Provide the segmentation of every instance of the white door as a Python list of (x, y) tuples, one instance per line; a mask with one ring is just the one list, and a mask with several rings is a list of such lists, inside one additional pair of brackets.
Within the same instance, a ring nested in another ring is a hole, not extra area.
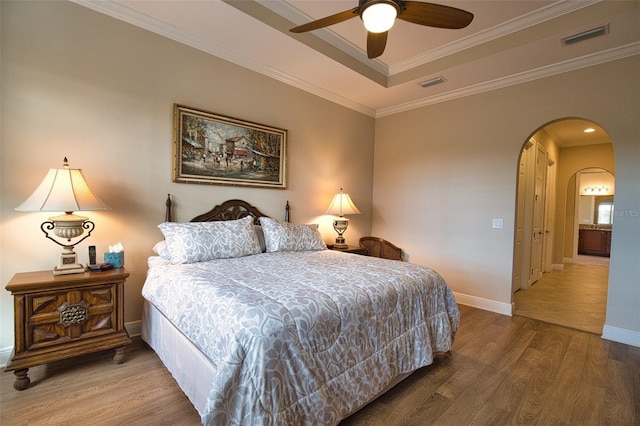
[(533, 218), (531, 242), (531, 272), (529, 278), (529, 284), (533, 284), (539, 279), (542, 274), (544, 229), (544, 214), (547, 164), (546, 155), (546, 151), (543, 146), (537, 144), (535, 163), (533, 211)]
[(542, 273), (550, 272), (552, 268), (552, 245), (554, 233), (554, 222), (553, 224), (555, 205), (555, 180), (556, 172), (554, 159), (547, 153), (547, 167), (546, 174), (544, 218), (544, 224), (542, 267)]
[(523, 259), (524, 255), (524, 237), (526, 188), (527, 154), (529, 150), (525, 148), (521, 153), (518, 169), (517, 194), (516, 198), (517, 202), (516, 210), (515, 231), (514, 258), (513, 270), (512, 291), (514, 292), (520, 289), (522, 284)]

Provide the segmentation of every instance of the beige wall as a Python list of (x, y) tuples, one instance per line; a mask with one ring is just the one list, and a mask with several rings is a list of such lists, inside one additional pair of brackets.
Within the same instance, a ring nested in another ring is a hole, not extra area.
[[(616, 215), (614, 223), (606, 328), (610, 330), (631, 330), (634, 338), (640, 343), (640, 323), (637, 319), (637, 308), (640, 304), (640, 267), (637, 261), (640, 257), (640, 81), (640, 57), (636, 56), (585, 69), (377, 119), (374, 174), (373, 234), (388, 238), (406, 250), (413, 262), (432, 266), (444, 276), (462, 300), (500, 311), (510, 309), (516, 185), (518, 157), (524, 142), (541, 126), (561, 118), (581, 118), (594, 121), (603, 127), (611, 137), (615, 154), (616, 186)], [(504, 218), (504, 229), (492, 229), (492, 218)], [(558, 186), (566, 186), (567, 180), (558, 176)]]
[[(67, 2), (1, 2), (2, 28), (2, 138), (1, 142), (0, 255), (2, 289), (0, 293), (0, 349), (13, 346), (12, 298), (3, 288), (15, 272), (50, 269), (58, 262), (59, 247), (46, 239), (38, 227), (50, 214), (17, 212), (13, 210), (34, 190), (49, 168), (61, 166), (64, 155), (68, 157), (72, 167), (82, 168), (89, 183), (112, 211), (86, 213), (96, 224), (96, 232), (77, 247), (81, 262), (87, 262), (87, 245), (96, 245), (100, 261), (108, 245), (121, 241), (125, 248), (125, 263), (131, 274), (126, 287), (126, 322), (141, 320), (141, 290), (152, 245), (162, 237), (156, 226), (164, 217), (164, 204), (167, 193), (174, 194), (176, 219), (183, 222), (227, 199), (236, 198), (247, 200), (274, 217), (283, 218), (285, 201), (290, 200), (293, 222), (319, 222), (326, 241), (336, 239), (328, 217), (321, 216), (340, 187), (344, 187), (363, 214), (352, 218), (346, 237), (351, 244), (370, 232), (373, 164), (374, 119), (216, 58)], [(244, 188), (171, 183), (172, 106), (174, 102), (289, 130), (288, 171), (288, 190)]]

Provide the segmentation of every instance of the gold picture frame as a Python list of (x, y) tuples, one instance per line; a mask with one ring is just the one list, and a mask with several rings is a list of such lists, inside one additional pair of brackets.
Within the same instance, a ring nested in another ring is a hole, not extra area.
[(286, 174), (287, 130), (225, 116), (174, 103), (173, 181), (180, 183), (194, 183), (286, 189)]

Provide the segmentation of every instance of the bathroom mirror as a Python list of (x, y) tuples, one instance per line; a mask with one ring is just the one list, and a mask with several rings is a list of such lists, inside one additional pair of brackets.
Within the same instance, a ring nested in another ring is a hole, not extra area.
[(590, 169), (579, 174), (579, 223), (582, 227), (589, 226), (611, 226), (613, 220), (614, 206), (614, 197), (615, 179), (612, 174), (602, 169)]

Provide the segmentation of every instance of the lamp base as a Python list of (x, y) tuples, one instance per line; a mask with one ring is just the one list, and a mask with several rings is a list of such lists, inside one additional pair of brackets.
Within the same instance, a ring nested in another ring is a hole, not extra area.
[(65, 251), (60, 255), (60, 265), (56, 266), (53, 271), (53, 275), (59, 275), (80, 273), (84, 273), (86, 269), (84, 266), (78, 263), (77, 254), (73, 250), (73, 246), (64, 246)]
[(348, 247), (348, 245), (346, 243), (345, 238), (340, 235), (341, 236), (336, 237), (336, 240), (334, 245), (333, 243), (333, 248), (342, 249), (347, 249)]
[(66, 265), (63, 267), (56, 266), (53, 270), (53, 275), (62, 275), (79, 273), (83, 273), (87, 270), (86, 269), (83, 265), (77, 264), (73, 265)]
[(338, 234), (335, 241), (334, 248), (343, 249), (349, 248), (342, 234), (347, 230), (349, 222), (347, 218), (341, 217), (334, 220), (333, 225), (334, 229)]

